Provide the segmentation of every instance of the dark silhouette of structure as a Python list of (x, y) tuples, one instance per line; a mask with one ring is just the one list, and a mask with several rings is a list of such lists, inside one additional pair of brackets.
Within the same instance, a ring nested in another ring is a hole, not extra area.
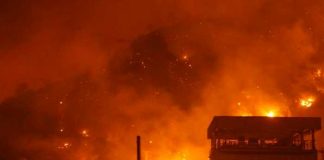
[(141, 160), (141, 137), (139, 136), (136, 137), (137, 151), (137, 160)]
[(215, 116), (208, 128), (208, 138), (211, 142), (210, 160), (317, 160), (317, 151), (315, 145), (315, 132), (321, 129), (321, 118), (305, 117), (276, 117), (272, 118), (268, 117), (241, 117)]

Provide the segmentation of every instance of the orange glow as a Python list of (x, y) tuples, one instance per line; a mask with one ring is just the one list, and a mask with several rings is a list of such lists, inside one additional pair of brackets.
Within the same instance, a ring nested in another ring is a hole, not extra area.
[(245, 113), (241, 114), (242, 117), (246, 117), (250, 115), (246, 114), (243, 114)]
[(243, 112), (239, 115), (243, 117), (253, 116), (253, 114), (247, 112)]
[(322, 77), (323, 73), (321, 69), (317, 69), (314, 74), (315, 78), (319, 78)]
[(81, 134), (82, 134), (83, 137), (89, 137), (88, 131), (86, 130), (82, 130)]
[[(184, 160), (208, 159), (210, 143), (205, 134), (208, 126), (214, 116), (238, 116), (242, 117), (261, 116), (270, 121), (277, 121), (275, 117), (294, 116), (307, 117), (314, 116), (324, 118), (324, 101), (324, 54), (322, 50), (324, 46), (324, 1), (256, 1), (220, 1), (169, 0), (113, 1), (42, 1), (4, 1), (1, 7), (0, 44), (0, 110), (1, 132), (0, 140), (6, 152), (1, 157), (28, 159), (46, 159), (51, 156), (60, 159), (102, 159), (121, 160), (134, 158), (136, 135), (142, 136), (143, 160)], [(324, 147), (323, 131), (318, 146)], [(52, 150), (65, 151), (69, 152), (57, 155)], [(145, 159), (145, 150), (150, 151)]]
[(68, 142), (64, 142), (64, 143), (56, 148), (61, 149), (67, 149), (71, 147), (72, 145), (72, 144)]
[(273, 100), (271, 101), (267, 100), (259, 101), (252, 101), (255, 99), (251, 99), (251, 101), (248, 101), (244, 103), (243, 103), (240, 101), (236, 102), (233, 107), (236, 107), (234, 108), (235, 112), (234, 115), (243, 116), (243, 117), (250, 116), (262, 116), (273, 117), (284, 116), (288, 116), (289, 110), (286, 106), (286, 105), (282, 103), (282, 104)]
[(188, 60), (189, 59), (188, 55), (183, 55), (182, 58), (184, 60)]
[(270, 111), (266, 113), (266, 116), (269, 117), (275, 117), (276, 115), (277, 114), (273, 111)]
[(300, 106), (307, 108), (313, 107), (312, 106), (315, 101), (315, 97), (311, 96), (308, 97), (304, 98), (301, 98), (299, 101)]
[(65, 144), (64, 142), (64, 147), (66, 147), (70, 146), (70, 145), (67, 141)]

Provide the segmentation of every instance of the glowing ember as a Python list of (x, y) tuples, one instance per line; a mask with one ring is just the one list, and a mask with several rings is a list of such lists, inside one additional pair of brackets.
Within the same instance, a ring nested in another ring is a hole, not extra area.
[(64, 147), (66, 147), (70, 146), (70, 145), (67, 141), (65, 144), (64, 142)]
[(311, 97), (302, 98), (299, 100), (300, 106), (304, 107), (309, 108), (312, 106), (315, 101), (315, 98), (310, 96)]
[(83, 137), (89, 137), (88, 131), (86, 130), (82, 130), (81, 134), (82, 134)]
[(182, 58), (184, 60), (188, 60), (189, 59), (188, 55), (183, 55)]
[(64, 143), (56, 148), (61, 149), (67, 149), (71, 147), (72, 145), (72, 144), (68, 142), (64, 142)]

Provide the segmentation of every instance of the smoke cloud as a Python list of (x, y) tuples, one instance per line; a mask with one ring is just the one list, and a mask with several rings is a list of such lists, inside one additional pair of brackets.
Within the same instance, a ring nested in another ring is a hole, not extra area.
[[(47, 1), (1, 0), (0, 5), (0, 142), (0, 159), (83, 159), (87, 160), (106, 159), (135, 159), (135, 137), (140, 134), (143, 138), (143, 158), (147, 160), (180, 159), (193, 160), (208, 158), (209, 146), (206, 136), (207, 128), (214, 115), (237, 115), (241, 116), (256, 115), (263, 116), (271, 112), (277, 116), (316, 116), (323, 117), (324, 59), (322, 51), (324, 31), (324, 6), (322, 0), (300, 1), (284, 0), (280, 1), (260, 0), (253, 0), (246, 2), (235, 0), (222, 1), (218, 0), (182, 0), (178, 1), (164, 0), (142, 0), (138, 1), (122, 0), (99, 0), (95, 2), (89, 0), (55, 1)], [(310, 96), (314, 98), (310, 108), (300, 106), (301, 99)], [(321, 131), (319, 135), (318, 148), (324, 148), (323, 135)]]

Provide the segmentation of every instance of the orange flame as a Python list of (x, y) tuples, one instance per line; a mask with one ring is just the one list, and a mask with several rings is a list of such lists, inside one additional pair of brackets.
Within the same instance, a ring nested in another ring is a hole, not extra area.
[(266, 113), (266, 116), (269, 117), (275, 117), (276, 115), (277, 114), (273, 111), (270, 111)]
[(307, 108), (313, 107), (312, 106), (315, 101), (315, 97), (311, 96), (308, 97), (303, 98), (302, 97), (299, 101), (300, 106)]

